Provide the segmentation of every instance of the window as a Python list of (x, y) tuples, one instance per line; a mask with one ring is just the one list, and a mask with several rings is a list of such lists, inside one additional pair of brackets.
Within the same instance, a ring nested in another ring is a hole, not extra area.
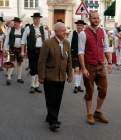
[(24, 7), (27, 8), (37, 8), (38, 6), (38, 0), (24, 0)]
[(9, 0), (0, 0), (0, 7), (9, 7)]

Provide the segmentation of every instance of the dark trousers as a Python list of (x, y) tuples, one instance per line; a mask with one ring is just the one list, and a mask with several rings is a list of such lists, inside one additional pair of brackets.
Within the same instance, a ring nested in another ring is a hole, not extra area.
[(58, 120), (58, 116), (60, 108), (62, 98), (64, 87), (65, 82), (64, 81), (62, 82), (58, 81), (60, 82), (52, 81), (45, 81), (44, 84), (45, 97), (47, 110), (47, 115), (46, 120), (51, 124), (56, 123)]
[(29, 62), (30, 74), (33, 76), (37, 74), (38, 74), (38, 59), (39, 61), (40, 48), (36, 48), (32, 50), (29, 50), (28, 48), (28, 58)]

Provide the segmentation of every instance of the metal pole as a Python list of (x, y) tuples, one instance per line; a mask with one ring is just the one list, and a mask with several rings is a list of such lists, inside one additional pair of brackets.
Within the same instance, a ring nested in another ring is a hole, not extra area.
[(17, 0), (17, 16), (20, 17), (20, 12), (19, 9), (20, 11), (19, 7), (20, 9), (19, 4), (19, 0)]
[[(83, 12), (81, 15), (81, 20), (83, 20)], [(82, 3), (84, 0), (81, 0)]]
[[(104, 16), (104, 26), (106, 29), (106, 16)], [(107, 7), (106, 0), (104, 2), (105, 11)]]

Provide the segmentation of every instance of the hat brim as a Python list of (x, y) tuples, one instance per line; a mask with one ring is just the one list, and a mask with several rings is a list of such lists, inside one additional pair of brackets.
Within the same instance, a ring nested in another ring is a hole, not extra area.
[(13, 20), (11, 21), (18, 22), (23, 22), (20, 20)]
[(30, 16), (33, 18), (34, 17), (38, 17), (42, 18), (44, 16)]
[(81, 24), (86, 25), (86, 23), (84, 22), (73, 22), (76, 24)]

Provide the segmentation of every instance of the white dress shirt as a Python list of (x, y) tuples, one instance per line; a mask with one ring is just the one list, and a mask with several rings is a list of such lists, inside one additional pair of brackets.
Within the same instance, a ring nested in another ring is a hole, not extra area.
[(61, 47), (61, 53), (63, 57), (63, 50), (64, 44), (63, 46), (63, 41), (61, 41), (56, 35), (55, 37), (59, 43), (60, 49)]
[[(79, 33), (78, 36), (78, 54), (84, 54), (85, 53), (86, 41), (86, 35), (84, 31), (83, 31)], [(109, 44), (108, 39), (108, 37), (104, 29), (104, 40), (101, 41), (103, 41), (104, 51), (105, 52), (110, 52)]]
[(3, 42), (4, 38), (4, 33), (0, 34), (0, 42)]
[[(34, 25), (33, 24), (35, 31), (36, 41), (36, 45), (34, 45), (38, 48), (42, 47), (42, 40), (40, 31), (40, 27), (38, 27)], [(30, 33), (30, 28), (28, 25), (25, 29), (25, 31), (24, 31), (22, 39), (21, 44), (24, 44), (22, 45), (26, 44), (27, 39), (27, 35), (28, 37)], [(48, 31), (44, 29), (44, 33), (45, 39), (48, 39)]]
[[(7, 50), (9, 50), (9, 46), (10, 48), (9, 43), (9, 36), (11, 31), (11, 27), (8, 32), (6, 34), (4, 45), (4, 49)], [(15, 38), (15, 42), (14, 47), (19, 48), (21, 47), (21, 38)], [(15, 29), (15, 33), (13, 34), (17, 35), (21, 35), (21, 28), (19, 29)]]
[(70, 32), (67, 38), (68, 42), (69, 41), (71, 47), (72, 38), (73, 36), (73, 32)]

